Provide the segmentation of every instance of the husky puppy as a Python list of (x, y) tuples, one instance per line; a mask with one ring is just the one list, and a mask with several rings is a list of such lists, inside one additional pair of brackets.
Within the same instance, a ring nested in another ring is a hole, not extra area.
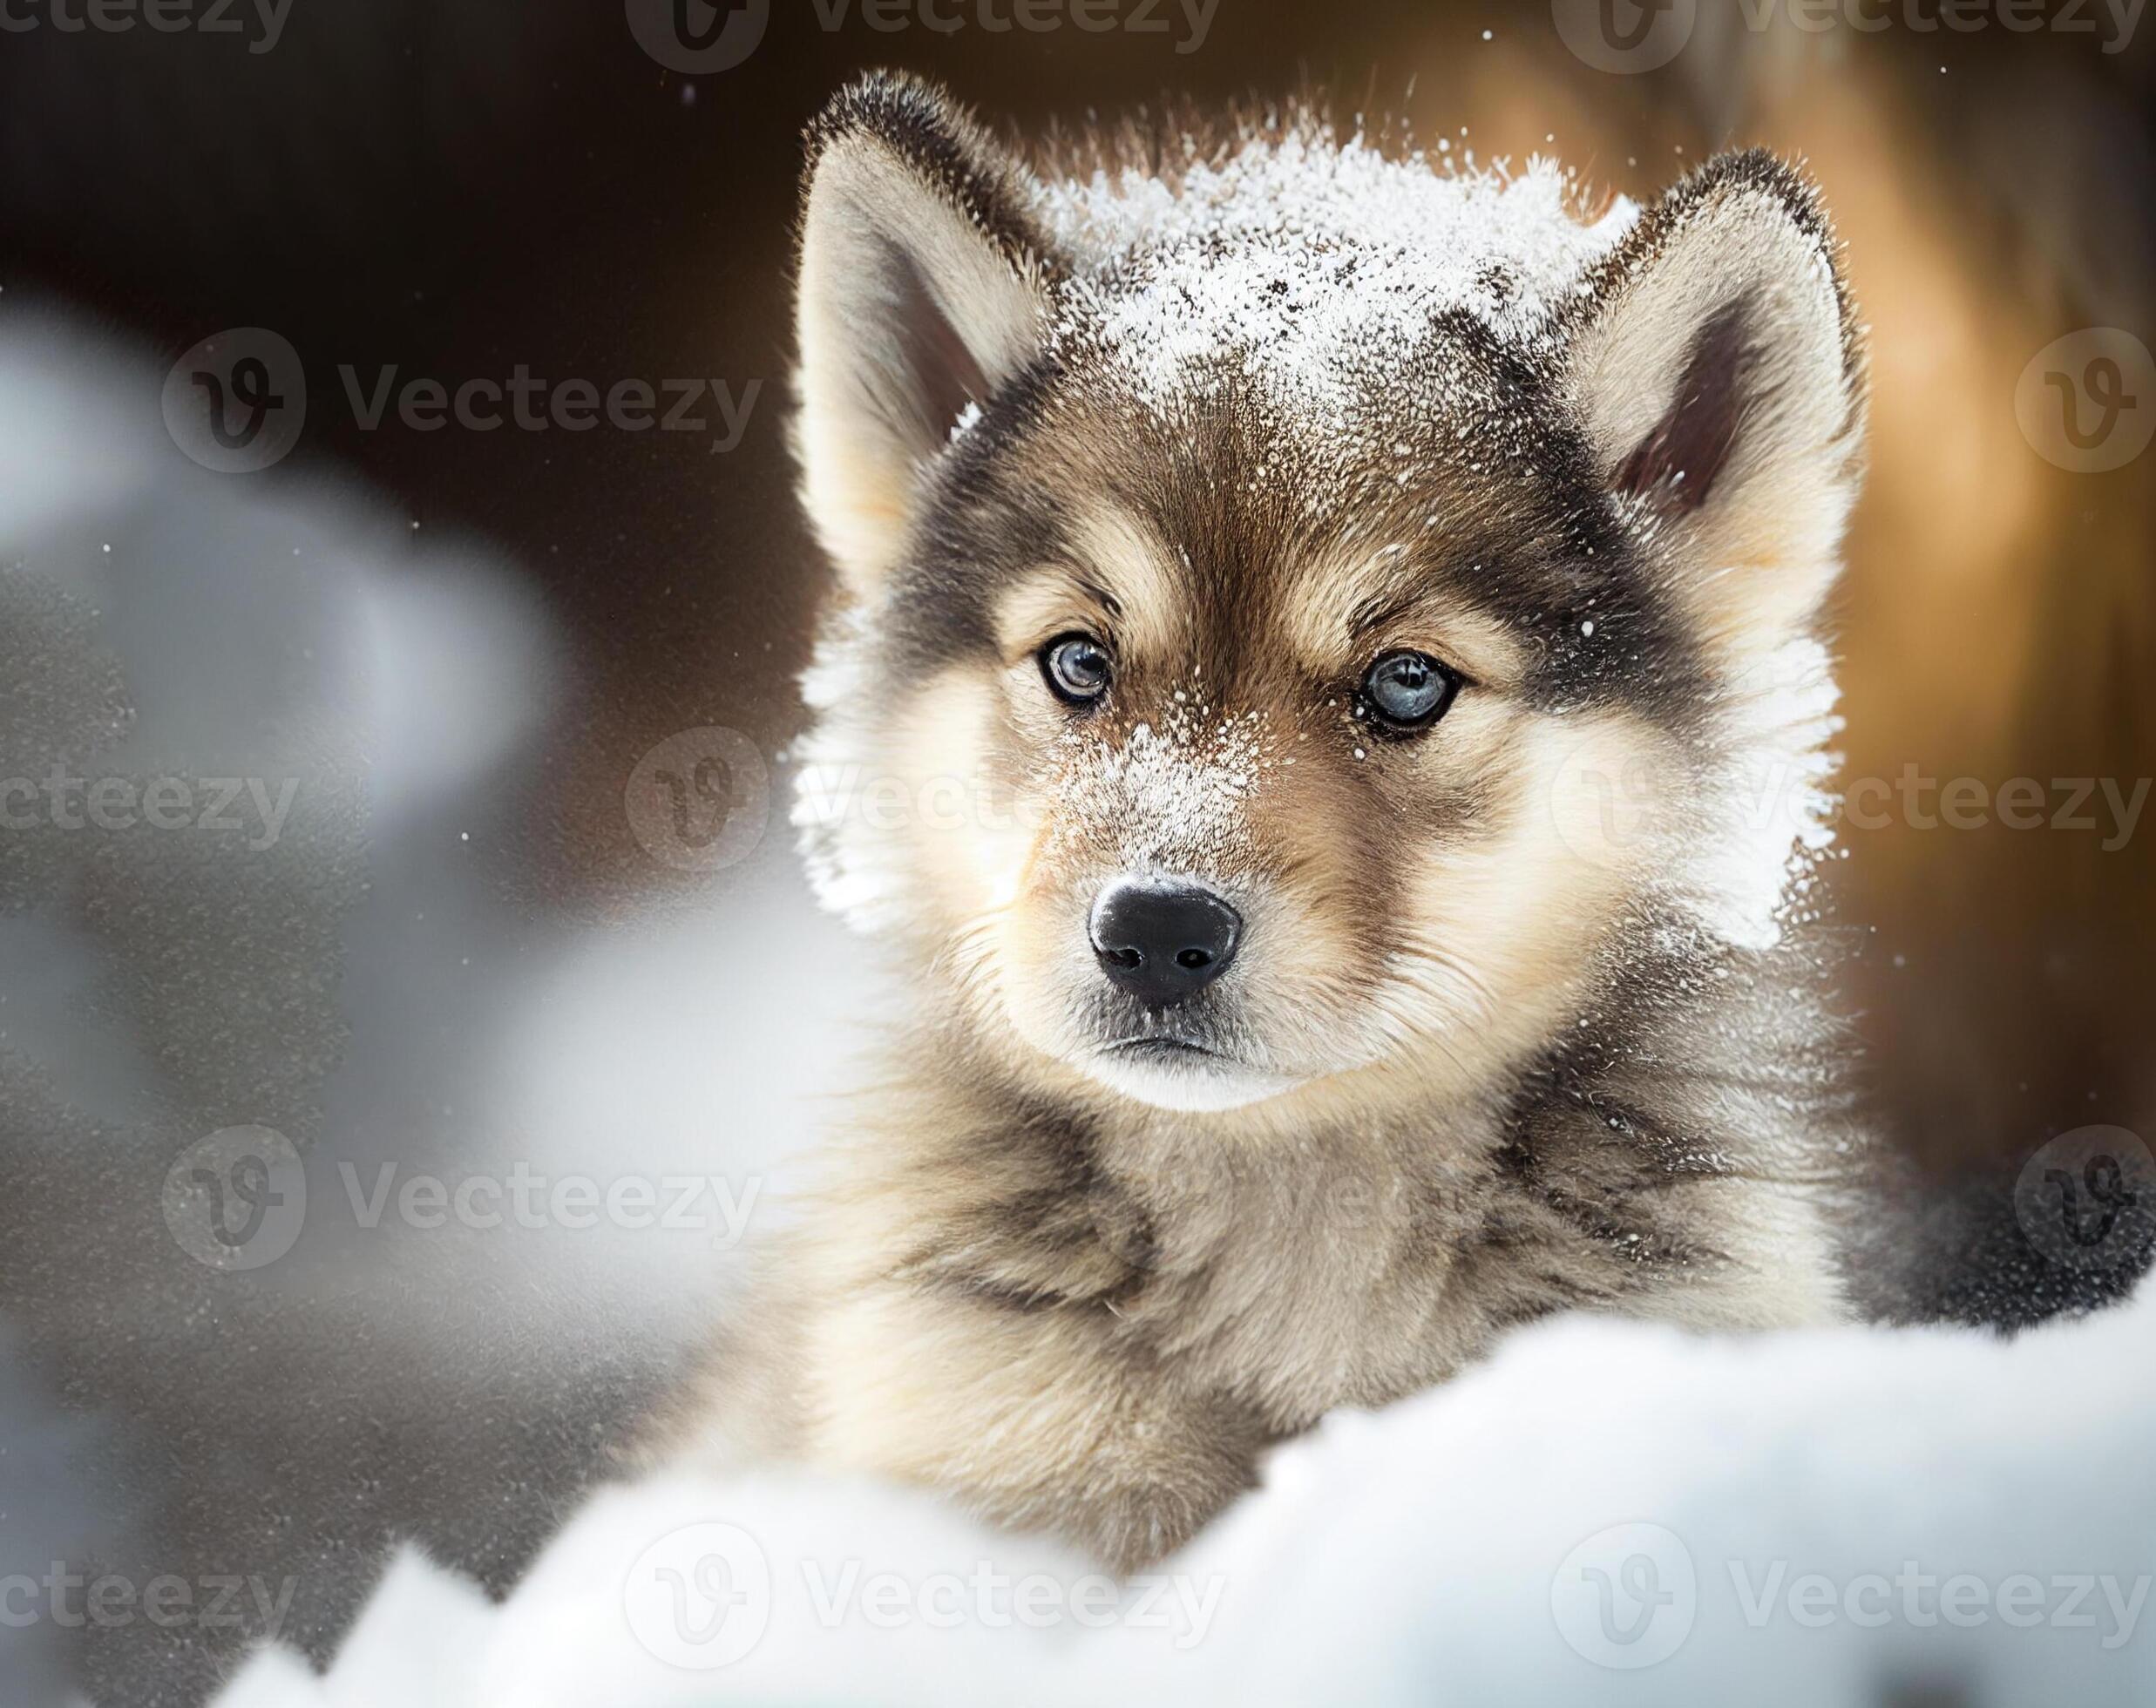
[(835, 1145), (831, 1181), (780, 1254), (749, 1339), (718, 1348), (667, 1425), (672, 1452), (779, 1452), (942, 1488), (992, 1519), (1055, 1531), (1127, 1569), (1170, 1551), (1252, 1479), (1260, 1450), (1341, 1406), (1375, 1406), (1447, 1378), (1511, 1324), (1575, 1306), (1724, 1329), (1823, 1323), (1847, 1313), (1834, 1229), (1863, 1146), (1823, 987), (1832, 956), (1807, 893), (1822, 849), (1834, 692), (1816, 623), (1859, 478), (1863, 369), (1834, 238), (1807, 181), (1759, 152), (1716, 158), (1643, 210), (1620, 201), (1590, 219), (1556, 168), (1475, 173), (1333, 129), (1305, 110), (1008, 150), (929, 85), (879, 75), (842, 93), (810, 130), (799, 268), (797, 444), (806, 508), (837, 576), (814, 667), (797, 818), (821, 897), (898, 959), (916, 1005)]

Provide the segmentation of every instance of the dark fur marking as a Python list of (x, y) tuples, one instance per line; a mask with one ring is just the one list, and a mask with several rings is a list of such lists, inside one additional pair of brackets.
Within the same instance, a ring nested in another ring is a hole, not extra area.
[(923, 413), (918, 427), (930, 443), (942, 439), (969, 403), (986, 400), (990, 389), (980, 364), (939, 308), (915, 259), (898, 245), (885, 243), (881, 266), (897, 308), (897, 329), (909, 369), (916, 381), (916, 399)]
[(972, 119), (920, 80), (902, 73), (875, 72), (848, 85), (807, 128), (803, 206), (807, 207), (806, 191), (827, 148), (856, 135), (874, 138), (985, 231), (1014, 266), (1036, 265), (1049, 277), (1058, 271), (1055, 257), (1025, 208), (998, 149)]
[(1072, 1302), (1068, 1295), (1054, 1290), (1022, 1288), (979, 1274), (964, 1274), (944, 1271), (930, 1271), (925, 1278), (936, 1290), (1020, 1315), (1037, 1314)]
[(1718, 309), (1698, 333), (1666, 413), (1618, 468), (1613, 481), (1618, 491), (1649, 498), (1667, 511), (1694, 512), (1705, 504), (1737, 440), (1744, 419), (1759, 401), (1746, 390), (1753, 356), (1748, 340), (1750, 304), (1741, 300)]

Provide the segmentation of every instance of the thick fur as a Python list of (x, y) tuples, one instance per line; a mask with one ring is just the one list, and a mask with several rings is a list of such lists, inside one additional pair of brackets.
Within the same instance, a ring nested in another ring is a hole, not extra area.
[[(1739, 1329), (1823, 1322), (1848, 1313), (1836, 1236), (1865, 1156), (1829, 1006), (1833, 954), (1809, 898), (1833, 695), (1814, 627), (1856, 488), (1863, 370), (1831, 233), (1806, 180), (1756, 152), (1711, 161), (1651, 207), (1581, 218), (1577, 188), (1546, 166), (1512, 182), (1445, 173), (1299, 111), (1096, 136), (1031, 155), (1000, 146), (930, 87), (875, 77), (843, 93), (811, 131), (801, 263), (799, 442), (806, 506), (839, 575), (809, 695), (797, 820), (824, 898), (886, 947), (919, 999), (832, 1146), (831, 1182), (770, 1264), (766, 1293), (658, 1432), (661, 1454), (783, 1453), (927, 1484), (1003, 1522), (1048, 1528), (1128, 1569), (1172, 1549), (1252, 1478), (1258, 1452), (1340, 1406), (1376, 1406), (1446, 1379), (1510, 1324), (1574, 1307)], [(1191, 876), (1233, 898), (1246, 924), (1235, 966), (1172, 1021), (1192, 1052), (1149, 1060), (1159, 1018), (1126, 1008), (1092, 962), (1086, 907), (1118, 875)], [(1400, 646), (1435, 654), (1467, 680), (1443, 721), (1407, 742), (1376, 734), (1354, 695), (1370, 659)], [(1109, 697), (1078, 714), (1047, 693), (1036, 653), (1073, 628), (1100, 635), (1116, 660)]]

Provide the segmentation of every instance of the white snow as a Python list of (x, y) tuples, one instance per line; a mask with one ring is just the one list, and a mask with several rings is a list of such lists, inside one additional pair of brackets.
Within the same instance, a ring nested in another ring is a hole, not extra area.
[(265, 1655), (230, 1687), (220, 1708), (395, 1703), (398, 1708), (631, 1708), (692, 1703), (1290, 1702), (1880, 1705), (1927, 1688), (1959, 1705), (2144, 1705), (2156, 1698), (2156, 1293), (2105, 1314), (2037, 1331), (2010, 1345), (1969, 1331), (1835, 1329), (1747, 1339), (1696, 1339), (1661, 1327), (1581, 1318), (1529, 1328), (1458, 1381), (1379, 1414), (1342, 1414), (1272, 1456), (1261, 1488), (1143, 1581), (1117, 1587), (1053, 1545), (980, 1529), (918, 1492), (768, 1474), (728, 1481), (663, 1480), (605, 1491), (573, 1521), (501, 1610), (487, 1614), (454, 1576), (408, 1555), (393, 1570), (326, 1681), (309, 1684), (288, 1657)]
[(1142, 398), (1162, 407), (1209, 396), (1230, 374), (1251, 380), (1307, 432), (1342, 431), (1368, 377), (1396, 368), (1442, 312), (1465, 310), (1515, 347), (1532, 341), (1590, 260), (1617, 241), (1638, 211), (1619, 198), (1592, 224), (1579, 220), (1579, 185), (1555, 163), (1536, 158), (1516, 178), (1379, 147), (1357, 132), (1341, 140), (1312, 116), (1294, 114), (1281, 126), (1254, 131), (1218, 159), (1197, 155), (1157, 173), (1129, 169), (1050, 183), (1042, 189), (1044, 217), (1062, 244), (1090, 262), (1068, 299), (1056, 336), (1096, 341), (1114, 354)]

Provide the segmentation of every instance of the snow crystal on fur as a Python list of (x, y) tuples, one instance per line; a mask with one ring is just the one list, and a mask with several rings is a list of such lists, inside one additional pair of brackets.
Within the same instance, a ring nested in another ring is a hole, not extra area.
[(1554, 163), (1536, 159), (1516, 180), (1489, 173), (1439, 171), (1420, 152), (1395, 159), (1356, 136), (1337, 145), (1323, 130), (1251, 138), (1223, 162), (1194, 164), (1172, 183), (1132, 168), (1050, 186), (1044, 200), (1050, 225), (1075, 253), (1102, 258), (1078, 298), (1090, 310), (1084, 330), (1112, 349), (1143, 396), (1161, 401), (1208, 396), (1225, 369), (1260, 381), (1274, 401), (1315, 431), (1342, 427), (1365, 375), (1417, 345), (1438, 314), (1464, 309), (1514, 345), (1533, 337), (1584, 268), (1628, 229), (1637, 210), (1621, 199), (1592, 227), (1574, 220), (1572, 179)]

